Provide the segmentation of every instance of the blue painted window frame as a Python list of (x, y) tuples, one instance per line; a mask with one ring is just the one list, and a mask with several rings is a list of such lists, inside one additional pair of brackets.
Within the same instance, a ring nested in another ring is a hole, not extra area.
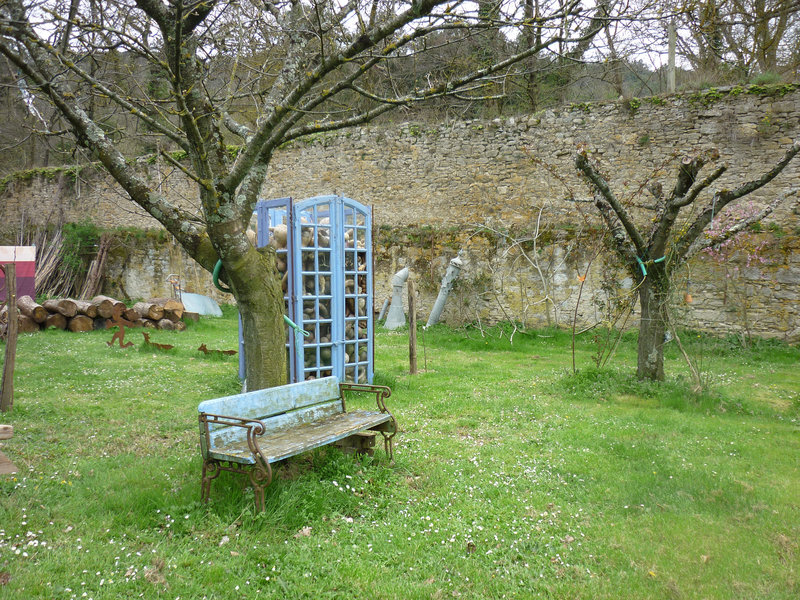
[[(289, 382), (298, 382), (310, 377), (321, 377), (332, 374), (344, 380), (372, 383), (374, 376), (374, 345), (372, 223), (372, 208), (344, 196), (324, 195), (295, 202), (290, 198), (258, 201), (256, 208), (259, 248), (269, 242), (269, 228), (282, 223), (287, 223), (287, 262), (288, 282), (286, 297), (288, 318), (313, 335), (306, 339), (287, 331)], [(244, 352), (240, 321), (240, 377), (244, 378)], [(328, 250), (318, 244), (320, 232), (328, 232), (329, 242)], [(311, 236), (311, 245), (303, 246), (304, 233)], [(325, 277), (329, 277), (330, 293), (324, 293)], [(330, 341), (322, 341), (327, 330), (330, 326)], [(308, 267), (313, 257), (313, 267), (304, 269), (304, 257)], [(331, 349), (329, 359), (323, 349)], [(323, 314), (327, 302), (328, 317)], [(348, 249), (348, 235), (353, 247)], [(307, 283), (312, 290), (303, 289)], [(349, 328), (352, 338), (347, 338)]]

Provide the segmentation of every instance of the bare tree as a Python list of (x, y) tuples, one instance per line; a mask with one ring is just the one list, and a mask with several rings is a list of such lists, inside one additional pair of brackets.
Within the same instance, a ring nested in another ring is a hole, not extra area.
[[(720, 154), (715, 150), (682, 158), (674, 186), (670, 192), (666, 192), (661, 184), (653, 179), (647, 186), (654, 198), (653, 204), (645, 208), (647, 216), (637, 221), (634, 217), (634, 207), (621, 201), (611, 188), (606, 178), (583, 150), (576, 156), (575, 163), (594, 193), (595, 205), (610, 230), (613, 248), (635, 282), (640, 308), (637, 373), (640, 379), (664, 379), (663, 358), (663, 344), (669, 321), (667, 309), (672, 283), (672, 274), (701, 249), (722, 243), (739, 233), (748, 225), (766, 217), (786, 196), (778, 196), (758, 212), (717, 234), (708, 234), (709, 225), (726, 207), (764, 186), (777, 176), (800, 151), (800, 139), (792, 145), (772, 168), (757, 178), (730, 189), (715, 189), (710, 198), (703, 196), (727, 170), (727, 164), (719, 165), (703, 179), (699, 179), (700, 171), (707, 165), (718, 160)], [(649, 232), (642, 228), (648, 223)]]
[(800, 31), (800, 2), (796, 0), (705, 0), (694, 2), (678, 1), (664, 3), (664, 9), (673, 13), (678, 21), (678, 43), (679, 51), (697, 72), (708, 75), (722, 75), (726, 72), (732, 72), (736, 78), (745, 78), (757, 73), (792, 71), (800, 62), (800, 47), (797, 42)]
[[(465, 74), (451, 75), (425, 86), (402, 87), (390, 77), (378, 84), (365, 75), (378, 68), (390, 73), (392, 63), (415, 53), (421, 39), (442, 31), (469, 31), (513, 25), (501, 15), (486, 20), (471, 4), (441, 0), (402, 0), (390, 3), (356, 0), (263, 1), (189, 0), (77, 0), (66, 7), (63, 0), (6, 0), (0, 7), (0, 52), (24, 78), (31, 93), (57, 110), (62, 127), (108, 171), (130, 198), (159, 221), (199, 264), (210, 271), (221, 260), (223, 277), (236, 299), (244, 322), (248, 385), (253, 389), (280, 384), (286, 379), (282, 293), (273, 250), (257, 250), (247, 239), (246, 228), (273, 155), (280, 145), (304, 135), (359, 125), (401, 105), (458, 92), (470, 98), (481, 97), (482, 86), (517, 62), (548, 47), (581, 45), (597, 33), (601, 24), (572, 0), (539, 17), (542, 24), (554, 23), (536, 45)], [(137, 131), (155, 132), (165, 144), (186, 154), (185, 162), (162, 150), (162, 157), (194, 182), (199, 200), (197, 212), (180, 207), (149, 182), (121, 149)], [(132, 64), (147, 65), (158, 86), (145, 86)], [(126, 77), (111, 77), (97, 64), (113, 58)], [(125, 123), (106, 118), (112, 107)], [(231, 153), (228, 143), (235, 138), (241, 146)]]

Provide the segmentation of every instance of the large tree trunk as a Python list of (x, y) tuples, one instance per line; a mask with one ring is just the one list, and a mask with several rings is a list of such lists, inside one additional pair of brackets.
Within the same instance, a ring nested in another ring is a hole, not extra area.
[(275, 265), (275, 252), (270, 246), (259, 252), (251, 246), (233, 265), (225, 264), (228, 273), (233, 273), (229, 280), (235, 295), (242, 321), (246, 367), (247, 390), (254, 390), (281, 385), (287, 383), (286, 352), (286, 333), (283, 319), (284, 302), (279, 273)]
[(665, 335), (667, 328), (666, 311), (668, 310), (667, 303), (669, 288), (669, 280), (666, 276), (658, 277), (649, 276), (642, 281), (639, 288), (639, 294), (641, 317), (639, 329), (638, 346), (637, 375), (639, 379), (647, 379), (660, 381), (664, 379), (663, 350)]

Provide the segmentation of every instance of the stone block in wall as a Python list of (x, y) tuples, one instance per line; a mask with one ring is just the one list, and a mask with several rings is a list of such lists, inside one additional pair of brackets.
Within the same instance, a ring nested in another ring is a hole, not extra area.
[(790, 287), (786, 288), (782, 287), (778, 287), (780, 288), (772, 290), (772, 294), (775, 299), (780, 300), (786, 300), (791, 301), (794, 303), (800, 303), (800, 290)]
[(800, 269), (789, 267), (788, 268), (778, 269), (775, 275), (775, 280), (781, 283), (787, 284), (800, 285)]
[(763, 275), (760, 268), (752, 266), (746, 267), (741, 268), (740, 273), (741, 277), (748, 280), (761, 280), (763, 277)]
[(777, 101), (772, 103), (769, 107), (773, 113), (790, 113), (798, 111), (798, 105), (796, 102), (788, 101)]

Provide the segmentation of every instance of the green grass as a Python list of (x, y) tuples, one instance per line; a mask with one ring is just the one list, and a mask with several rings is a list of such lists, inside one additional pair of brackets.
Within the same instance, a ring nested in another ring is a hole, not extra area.
[[(227, 473), (215, 481), (209, 506), (199, 504), (200, 463), (196, 415), (198, 401), (238, 391), (237, 357), (210, 358), (195, 350), (202, 342), (215, 349), (236, 348), (236, 319), (228, 308), (223, 319), (205, 319), (183, 332), (153, 332), (152, 341), (175, 345), (170, 352), (106, 347), (111, 332), (76, 334), (51, 331), (19, 338), (14, 410), (0, 419), (15, 426), (15, 436), (2, 447), (21, 469), (16, 478), (0, 478), (0, 598), (452, 598), (798, 598), (800, 590), (800, 351), (777, 343), (759, 342), (744, 350), (733, 341), (683, 335), (684, 342), (699, 358), (710, 388), (698, 395), (675, 348), (667, 349), (667, 381), (658, 385), (635, 380), (635, 336), (625, 335), (611, 367), (596, 370), (590, 357), (596, 350), (589, 337), (579, 339), (573, 376), (569, 334), (555, 330), (513, 334), (511, 328), (453, 330), (437, 326), (419, 334), (419, 375), (408, 376), (407, 332), (379, 332), (376, 339), (376, 381), (394, 388), (388, 403), (400, 422), (395, 465), (387, 465), (380, 450), (374, 459), (354, 460), (328, 448), (297, 458), (282, 467), (266, 494), (267, 512), (254, 515), (252, 491)], [(135, 330), (126, 338), (139, 343)]]

